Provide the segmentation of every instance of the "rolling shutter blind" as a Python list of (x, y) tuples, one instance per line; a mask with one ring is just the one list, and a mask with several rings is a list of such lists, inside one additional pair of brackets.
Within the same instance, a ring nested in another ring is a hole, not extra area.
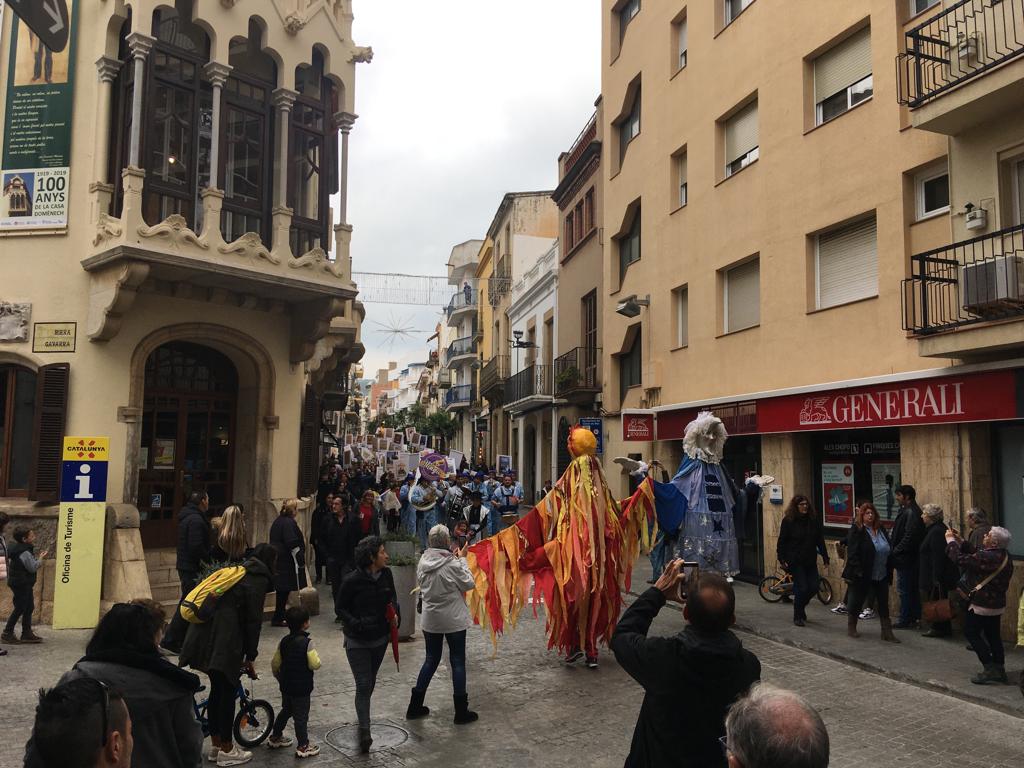
[(754, 326), (759, 324), (759, 259), (754, 260), (726, 271), (726, 333)]
[(872, 74), (870, 36), (870, 28), (866, 28), (834, 47), (817, 58), (814, 63), (815, 91), (815, 102), (818, 103)]
[(35, 456), (29, 480), (28, 496), (31, 500), (53, 502), (58, 500), (64, 434), (66, 419), (70, 366), (66, 363), (44, 365), (38, 370), (36, 382), (36, 403), (33, 430), (33, 448)]
[(836, 231), (818, 236), (818, 308), (825, 308), (876, 295), (878, 291), (878, 274), (876, 220), (872, 218)]
[(725, 138), (726, 164), (731, 163), (759, 145), (757, 111), (757, 102), (754, 101), (728, 120), (725, 127)]
[(688, 288), (682, 288), (677, 291), (677, 336), (676, 345), (681, 347), (688, 345)]
[(316, 491), (318, 479), (318, 453), (320, 437), (320, 411), (318, 399), (312, 387), (306, 386), (302, 410), (300, 432), (298, 481), (297, 486), (297, 495), (301, 497)]
[(687, 182), (687, 154), (684, 153), (677, 157), (678, 179), (679, 186)]

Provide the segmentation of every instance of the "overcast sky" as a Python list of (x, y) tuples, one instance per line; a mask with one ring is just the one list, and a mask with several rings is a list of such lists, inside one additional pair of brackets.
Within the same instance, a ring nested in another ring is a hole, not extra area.
[[(555, 188), (557, 181), (557, 156), (569, 146), (589, 118), (600, 89), (600, 10), (594, 0), (442, 0), (432, 3), (410, 0), (354, 0), (354, 41), (374, 48), (374, 60), (357, 66), (355, 108), (359, 116), (350, 138), (349, 218), (354, 227), (352, 247), (353, 271), (444, 275), (451, 246), (471, 238), (483, 237), (504, 192)], [(368, 303), (363, 331), (365, 376), (371, 376), (390, 359), (402, 364), (426, 359), (426, 338), (432, 333), (440, 308)], [(375, 322), (417, 329), (411, 338), (392, 342)]]

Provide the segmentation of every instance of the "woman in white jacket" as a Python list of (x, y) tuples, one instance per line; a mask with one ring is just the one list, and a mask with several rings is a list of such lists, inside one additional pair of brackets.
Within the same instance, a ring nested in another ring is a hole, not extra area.
[(426, 656), (413, 689), (406, 715), (407, 719), (417, 719), (429, 715), (429, 709), (423, 705), (426, 691), (440, 662), (445, 640), (449, 649), (449, 664), (452, 675), (456, 724), (472, 723), (478, 719), (478, 715), (468, 709), (468, 696), (466, 690), (466, 637), (471, 621), (464, 594), (476, 585), (464, 559), (465, 547), (454, 554), (451, 550), (451, 538), (449, 530), (445, 525), (439, 524), (431, 528), (428, 535), (428, 547), (421, 556), (417, 568), (417, 578), (422, 604), (421, 628), (425, 639)]

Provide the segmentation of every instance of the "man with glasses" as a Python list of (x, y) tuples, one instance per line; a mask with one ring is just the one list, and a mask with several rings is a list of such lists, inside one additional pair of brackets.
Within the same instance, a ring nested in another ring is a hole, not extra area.
[(79, 678), (40, 693), (33, 730), (27, 745), (24, 765), (28, 768), (129, 768), (131, 764), (133, 741), (130, 715), (122, 696), (94, 678)]
[(828, 732), (820, 715), (798, 694), (763, 684), (755, 684), (749, 693), (730, 708), (726, 721), (726, 735), (719, 739), (729, 768), (774, 768), (779, 765), (788, 768), (826, 768), (829, 763), (830, 746)]
[[(755, 655), (744, 648), (730, 628), (735, 622), (735, 596), (732, 585), (719, 574), (705, 573), (684, 580), (683, 561), (675, 560), (668, 565), (654, 586), (646, 590), (621, 616), (610, 645), (621, 667), (646, 690), (624, 768), (726, 768), (727, 763), (718, 739), (725, 733), (724, 723), (727, 707), (760, 678), (761, 664)], [(647, 637), (652, 621), (668, 600), (683, 604), (683, 614), (688, 624), (682, 631), (672, 637)]]

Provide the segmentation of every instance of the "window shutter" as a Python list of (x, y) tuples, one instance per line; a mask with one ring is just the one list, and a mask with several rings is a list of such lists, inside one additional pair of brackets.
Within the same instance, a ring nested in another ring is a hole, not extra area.
[(815, 91), (815, 102), (818, 103), (872, 74), (870, 36), (870, 28), (866, 28), (834, 47), (817, 58), (814, 63)]
[(726, 271), (727, 310), (725, 331), (728, 333), (759, 325), (759, 259), (754, 260)]
[(679, 61), (677, 61), (677, 66), (681, 65), (683, 55), (687, 50), (687, 21), (685, 18), (679, 22), (678, 29), (678, 43)]
[(677, 291), (677, 337), (676, 344), (681, 347), (688, 345), (688, 288), (682, 288)]
[(876, 221), (873, 217), (836, 231), (818, 236), (818, 308), (824, 308), (876, 295), (878, 291), (878, 271)]
[(682, 154), (677, 157), (678, 180), (678, 184), (681, 185), (687, 183), (687, 154), (685, 152)]
[(320, 435), (320, 411), (318, 399), (312, 387), (307, 385), (303, 403), (300, 431), (298, 479), (297, 488), (297, 495), (301, 497), (315, 491), (317, 486), (319, 465), (318, 454)]
[(757, 101), (754, 101), (728, 120), (725, 127), (725, 136), (726, 164), (731, 163), (759, 145), (757, 110)]
[(33, 448), (35, 456), (29, 480), (28, 498), (36, 501), (53, 502), (58, 501), (63, 442), (66, 420), (70, 367), (67, 363), (44, 365), (38, 370), (36, 382), (36, 404), (33, 428)]

